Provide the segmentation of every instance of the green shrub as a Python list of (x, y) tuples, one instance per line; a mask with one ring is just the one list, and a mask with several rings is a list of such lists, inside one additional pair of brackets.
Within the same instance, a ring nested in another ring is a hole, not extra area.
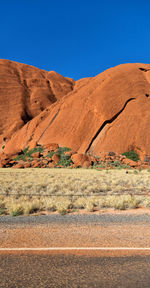
[(104, 162), (95, 163), (95, 161), (92, 167), (96, 169), (97, 168), (106, 168), (106, 166)]
[(51, 158), (52, 158), (55, 153), (54, 151), (51, 151), (43, 158), (48, 158), (46, 157)]
[(122, 153), (123, 156), (124, 154), (127, 158), (137, 162), (139, 160), (139, 156), (136, 151), (132, 150), (134, 151), (130, 151)]
[(113, 163), (115, 167), (120, 167), (121, 165), (122, 164), (118, 161), (114, 161), (114, 163)]
[(71, 150), (70, 148), (66, 147), (60, 147), (58, 148), (56, 153), (59, 155), (60, 159), (60, 162), (59, 160), (58, 165), (61, 165), (65, 167), (68, 167), (73, 163), (70, 156), (65, 154), (65, 152), (67, 152)]
[(32, 154), (38, 152), (40, 153), (44, 151), (42, 150), (44, 150), (42, 146), (39, 146), (34, 148), (30, 150), (29, 151), (29, 146), (25, 148), (21, 151), (23, 152), (15, 158), (13, 159), (16, 161), (17, 161), (21, 160), (26, 161), (27, 159), (31, 161), (33, 160)]
[(120, 167), (123, 169), (131, 169), (131, 168), (128, 164), (124, 164)]
[(1, 207), (0, 209), (0, 215), (3, 215), (4, 213), (4, 211)]
[[(46, 157), (52, 158), (54, 154), (58, 154), (60, 158), (58, 165), (61, 165), (65, 167), (68, 167), (73, 163), (70, 156), (65, 154), (65, 152), (67, 152), (71, 150), (70, 148), (66, 147), (59, 147), (56, 152), (52, 151), (51, 151), (44, 157), (42, 158), (48, 158)], [(38, 152), (40, 153), (44, 151), (43, 147), (41, 146), (39, 146), (34, 148), (30, 150), (29, 151), (29, 147), (24, 148), (22, 151), (22, 153), (15, 158), (13, 159), (16, 161), (22, 160), (24, 161), (28, 161), (26, 160), (32, 161), (33, 159), (32, 154)], [(40, 162), (40, 159), (39, 160)]]
[(72, 150), (68, 147), (60, 147), (57, 149), (57, 153), (60, 155), (63, 154), (64, 156), (64, 152), (67, 152)]
[(15, 209), (10, 212), (11, 217), (12, 216), (13, 217), (18, 216), (23, 214), (23, 210), (18, 208)]
[(19, 155), (15, 158), (13, 160), (17, 161), (21, 160), (26, 161), (26, 155), (22, 154), (20, 155)]
[(63, 209), (58, 211), (60, 215), (61, 214), (63, 216), (67, 214), (68, 213), (67, 209)]
[(71, 157), (70, 159), (60, 159), (60, 162), (59, 160), (58, 165), (61, 165), (65, 167), (69, 167), (72, 163), (73, 165), (72, 159), (71, 161)]
[(121, 164), (119, 161), (113, 161), (115, 162), (108, 161), (108, 165), (110, 165), (112, 167), (120, 168)]
[(37, 152), (41, 153), (42, 151), (43, 153), (44, 149), (41, 145), (39, 146), (34, 148), (30, 150), (26, 150), (28, 151), (25, 153), (23, 154), (25, 154), (29, 157), (33, 154)]
[(33, 161), (33, 157), (31, 156), (32, 157), (28, 157), (29, 162), (30, 161)]
[(24, 148), (22, 152), (22, 154), (26, 155), (28, 152), (29, 146), (25, 148)]

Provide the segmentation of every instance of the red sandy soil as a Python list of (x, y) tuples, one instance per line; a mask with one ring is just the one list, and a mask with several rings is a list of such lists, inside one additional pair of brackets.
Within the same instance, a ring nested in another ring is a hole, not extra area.
[[(59, 222), (54, 224), (51, 222), (42, 225), (37, 222), (36, 225), (20, 225), (9, 227), (1, 225), (0, 230), (0, 247), (9, 248), (30, 247), (34, 248), (47, 247), (112, 247), (149, 247), (150, 231), (149, 224), (136, 223), (136, 225), (133, 223), (100, 223), (96, 225), (92, 223), (87, 224), (85, 223), (69, 223), (60, 224)], [(113, 251), (109, 250), (103, 251), (70, 250), (62, 251), (63, 250), (52, 251), (0, 251), (0, 254), (70, 254), (99, 257), (102, 256), (115, 257), (137, 255), (150, 255), (150, 251), (130, 250), (125, 250)], [(149, 209), (141, 209), (124, 211), (115, 211), (114, 213), (123, 215), (126, 214), (130, 215), (137, 214), (135, 215), (150, 213)], [(106, 211), (107, 214), (113, 213), (113, 211)]]
[[(82, 215), (80, 214), (89, 215), (93, 214), (95, 215), (106, 214), (110, 214), (110, 213), (114, 215), (137, 215), (146, 214), (150, 214), (150, 209), (145, 207), (141, 207), (141, 208), (134, 209), (120, 210), (116, 210), (112, 208), (109, 208), (96, 211), (96, 209), (94, 212), (90, 212), (85, 209), (77, 209), (77, 211), (73, 212), (70, 209), (69, 214), (74, 215)], [(49, 211), (41, 211), (39, 212), (31, 214), (34, 215), (59, 215), (59, 214), (56, 210), (55, 212)]]

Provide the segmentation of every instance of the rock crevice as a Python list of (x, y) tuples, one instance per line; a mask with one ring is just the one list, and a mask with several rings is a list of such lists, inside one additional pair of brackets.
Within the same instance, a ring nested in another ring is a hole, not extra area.
[(116, 119), (124, 110), (129, 102), (136, 99), (137, 98), (131, 97), (133, 98), (128, 99), (121, 110), (110, 119), (103, 122), (103, 123), (98, 130), (94, 136), (91, 140), (91, 141), (87, 149), (86, 148), (86, 153), (88, 153), (88, 152), (96, 139), (107, 124), (111, 124), (115, 119), (116, 121)]
[[(44, 146), (50, 143), (57, 143), (61, 146), (69, 147), (74, 151), (80, 153), (92, 153), (95, 155), (99, 155), (104, 152), (114, 151), (119, 154), (128, 151), (130, 146), (138, 147), (142, 150), (143, 157), (150, 155), (150, 135), (149, 131), (150, 113), (150, 65), (137, 63), (125, 64), (111, 68), (96, 76), (82, 79), (75, 81), (70, 78), (64, 77), (54, 71), (47, 71), (41, 70), (35, 67), (11, 61), (0, 59), (0, 145), (1, 151), (7, 155), (13, 155), (28, 146), (32, 146), (36, 143)], [(127, 104), (132, 101), (131, 105)], [(1, 148), (5, 145), (5, 148)]]
[(47, 127), (46, 127), (37, 141), (37, 144), (39, 142), (47, 130), (52, 124), (58, 115), (60, 111), (60, 107), (52, 118)]

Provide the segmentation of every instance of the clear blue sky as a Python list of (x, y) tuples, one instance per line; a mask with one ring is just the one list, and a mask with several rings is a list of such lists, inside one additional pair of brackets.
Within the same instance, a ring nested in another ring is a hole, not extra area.
[(0, 0), (0, 59), (7, 59), (35, 66), (48, 71), (54, 70), (63, 75), (77, 79), (96, 75), (110, 67), (123, 63), (132, 63), (136, 62), (145, 63), (150, 63), (150, 1), (148, 0), (90, 0), (7, 0)]

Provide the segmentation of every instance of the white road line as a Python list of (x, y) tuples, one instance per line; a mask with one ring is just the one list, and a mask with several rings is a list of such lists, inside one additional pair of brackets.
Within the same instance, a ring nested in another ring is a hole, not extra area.
[(142, 251), (147, 250), (145, 251), (150, 251), (150, 247), (25, 247), (17, 248), (11, 247), (9, 248), (0, 248), (0, 252), (3, 251), (58, 251), (63, 250), (61, 251), (74, 250), (93, 250), (104, 251), (109, 250), (109, 251), (126, 250), (137, 250)]

